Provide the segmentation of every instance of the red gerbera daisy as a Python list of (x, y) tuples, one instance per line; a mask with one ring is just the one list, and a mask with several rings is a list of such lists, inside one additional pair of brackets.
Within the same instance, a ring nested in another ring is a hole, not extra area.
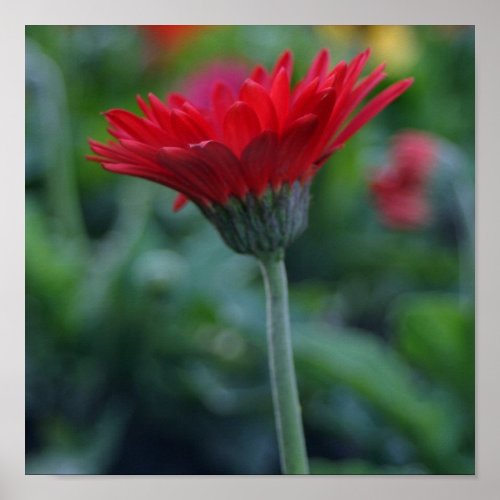
[[(171, 94), (166, 103), (149, 93), (149, 104), (138, 96), (137, 100), (144, 116), (140, 117), (126, 110), (115, 109), (104, 113), (111, 126), (109, 132), (117, 139), (105, 145), (90, 139), (90, 146), (96, 155), (88, 158), (101, 163), (109, 171), (145, 178), (172, 188), (180, 193), (174, 204), (176, 211), (188, 200), (193, 201), (216, 226), (230, 246), (243, 253), (264, 251), (288, 244), (305, 226), (305, 218), (296, 216), (299, 205), (307, 212), (309, 181), (330, 156), (364, 125), (408, 88), (413, 80), (409, 78), (391, 85), (376, 96), (350, 118), (360, 103), (385, 77), (384, 65), (379, 66), (363, 79), (358, 80), (369, 57), (369, 49), (358, 55), (350, 63), (340, 62), (330, 71), (330, 56), (328, 50), (321, 50), (304, 78), (295, 86), (291, 87), (292, 53), (288, 50), (280, 57), (271, 73), (258, 65), (236, 95), (226, 83), (220, 82), (213, 87), (210, 109), (199, 109), (180, 94)], [(264, 241), (254, 235), (263, 228), (268, 228)], [(239, 232), (236, 238), (227, 231)], [(258, 204), (255, 210), (248, 207)]]

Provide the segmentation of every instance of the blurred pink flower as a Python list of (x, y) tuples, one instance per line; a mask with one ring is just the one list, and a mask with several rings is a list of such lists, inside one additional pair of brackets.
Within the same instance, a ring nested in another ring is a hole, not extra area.
[(187, 77), (182, 86), (182, 94), (193, 104), (197, 107), (204, 109), (210, 108), (212, 95), (214, 88), (217, 84), (221, 83), (228, 87), (237, 96), (242, 84), (247, 77), (249, 69), (246, 65), (239, 61), (233, 61), (229, 60), (225, 61), (213, 61), (200, 70)]
[(412, 131), (407, 131), (399, 134), (394, 137), (391, 152), (392, 163), (408, 183), (419, 184), (424, 184), (428, 181), (428, 176), (435, 163), (437, 152), (437, 140), (430, 135), (422, 132)]
[(428, 134), (415, 131), (406, 131), (394, 137), (388, 166), (378, 170), (370, 182), (370, 188), (375, 200), (375, 204), (383, 223), (390, 228), (412, 230), (426, 224), (430, 217), (431, 211), (426, 191), (431, 172), (436, 163), (437, 153), (437, 140)]

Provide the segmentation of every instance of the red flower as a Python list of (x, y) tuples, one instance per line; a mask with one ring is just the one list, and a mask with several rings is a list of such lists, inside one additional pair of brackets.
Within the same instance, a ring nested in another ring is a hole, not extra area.
[(351, 119), (352, 114), (361, 102), (385, 76), (383, 64), (362, 79), (358, 79), (369, 57), (369, 49), (358, 55), (348, 64), (341, 62), (329, 70), (330, 57), (327, 50), (321, 50), (304, 78), (293, 88), (290, 83), (292, 71), (292, 53), (288, 50), (280, 57), (271, 73), (258, 65), (236, 94), (223, 81), (216, 85), (211, 96), (211, 107), (207, 110), (199, 109), (180, 94), (171, 94), (167, 103), (149, 93), (149, 103), (137, 98), (143, 117), (121, 109), (108, 110), (104, 115), (111, 125), (109, 132), (117, 139), (104, 145), (90, 139), (90, 146), (96, 155), (88, 158), (99, 163), (108, 171), (145, 178), (169, 187), (180, 193), (173, 208), (179, 209), (189, 198), (201, 208), (226, 204), (231, 199), (244, 199), (248, 193), (260, 198), (270, 187), (276, 193), (283, 185), (306, 184), (331, 155), (364, 125), (408, 88), (414, 80), (406, 79), (389, 86), (370, 101)]
[(436, 162), (437, 152), (437, 143), (432, 137), (426, 134), (417, 132), (404, 132), (394, 138), (389, 166), (378, 171), (370, 183), (370, 187), (375, 199), (375, 203), (383, 221), (387, 226), (398, 229), (414, 229), (428, 222), (430, 214), (430, 209), (426, 194), (426, 189), (429, 179), (429, 175)]

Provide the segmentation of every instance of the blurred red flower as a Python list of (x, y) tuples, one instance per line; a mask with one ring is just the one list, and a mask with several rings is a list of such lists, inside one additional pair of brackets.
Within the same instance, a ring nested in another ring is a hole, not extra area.
[(369, 57), (369, 49), (358, 55), (350, 63), (340, 62), (331, 71), (329, 51), (322, 49), (314, 60), (307, 74), (295, 87), (291, 87), (292, 53), (286, 50), (269, 74), (261, 65), (256, 67), (237, 93), (226, 83), (220, 82), (213, 88), (210, 109), (200, 109), (180, 94), (171, 94), (165, 102), (149, 93), (149, 103), (137, 97), (143, 118), (120, 108), (104, 113), (111, 126), (109, 132), (117, 139), (104, 145), (90, 139), (90, 147), (96, 155), (88, 158), (101, 163), (108, 171), (145, 178), (172, 188), (180, 193), (174, 205), (177, 210), (189, 199), (201, 207), (226, 204), (232, 196), (243, 200), (248, 193), (260, 197), (269, 188), (278, 191), (284, 184), (307, 183), (330, 156), (364, 125), (408, 88), (414, 79), (409, 78), (393, 84), (374, 97), (351, 118), (353, 111), (385, 76), (383, 64), (379, 66), (363, 79), (358, 80)]
[(139, 25), (138, 28), (151, 40), (158, 45), (169, 47), (178, 46), (191, 39), (208, 27), (201, 25)]
[(389, 227), (397, 229), (415, 229), (428, 222), (430, 215), (430, 208), (426, 193), (426, 189), (429, 181), (430, 173), (436, 162), (437, 154), (437, 141), (431, 136), (422, 132), (408, 131), (395, 136), (390, 154), (391, 158), (388, 166), (378, 171), (370, 182), (370, 187), (375, 200), (375, 204), (383, 222)]

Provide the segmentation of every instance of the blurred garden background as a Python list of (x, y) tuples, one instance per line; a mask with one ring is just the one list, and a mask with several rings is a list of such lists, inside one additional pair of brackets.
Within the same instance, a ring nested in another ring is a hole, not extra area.
[[(389, 77), (380, 87), (407, 76), (415, 77), (414, 85), (328, 161), (313, 183), (309, 228), (287, 251), (294, 346), (307, 443), (314, 474), (474, 474), (474, 28), (459, 26), (189, 26), (31, 26), (26, 28), (26, 473), (35, 474), (279, 474), (265, 340), (265, 302), (259, 267), (253, 258), (233, 254), (192, 204), (175, 214), (171, 209), (174, 192), (143, 180), (113, 175), (87, 160), (89, 137), (107, 141), (106, 124), (101, 112), (114, 107), (139, 111), (134, 96), (178, 91), (202, 101), (214, 76), (233, 80), (237, 85), (255, 63), (269, 67), (287, 47), (295, 51), (295, 80), (301, 77), (320, 48), (329, 47), (336, 63), (371, 46), (370, 69), (385, 60)], [(423, 133), (433, 145), (432, 165), (420, 195), (426, 214), (402, 224), (387, 216), (372, 181), (392, 163), (393, 138), (407, 128)]]

